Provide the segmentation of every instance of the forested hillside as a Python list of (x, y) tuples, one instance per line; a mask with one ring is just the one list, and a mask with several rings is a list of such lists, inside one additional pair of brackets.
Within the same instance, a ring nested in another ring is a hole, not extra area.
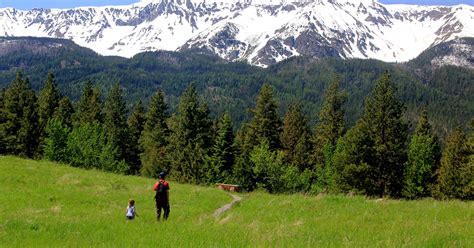
[(294, 58), (265, 69), (250, 66), (244, 63), (229, 63), (217, 57), (198, 51), (182, 53), (168, 52), (154, 52), (139, 54), (130, 59), (99, 56), (92, 51), (78, 46), (66, 40), (35, 38), (1, 38), (10, 42), (0, 48), (0, 87), (6, 87), (15, 77), (16, 72), (20, 71), (29, 78), (33, 89), (39, 90), (48, 71), (54, 72), (60, 90), (73, 100), (78, 100), (85, 82), (91, 80), (104, 92), (108, 91), (113, 84), (118, 82), (123, 88), (128, 110), (138, 98), (147, 103), (155, 90), (159, 88), (163, 90), (172, 110), (177, 106), (178, 98), (189, 85), (193, 84), (208, 104), (213, 115), (217, 116), (228, 110), (237, 128), (244, 121), (249, 119), (250, 115), (246, 110), (250, 108), (260, 87), (266, 82), (273, 85), (281, 116), (292, 102), (299, 101), (312, 124), (317, 123), (317, 115), (322, 104), (322, 96), (329, 83), (337, 76), (342, 80), (341, 86), (347, 92), (346, 119), (351, 126), (361, 114), (365, 98), (372, 88), (375, 81), (384, 71), (389, 70), (400, 97), (407, 107), (407, 117), (414, 125), (418, 111), (423, 108), (427, 109), (434, 122), (435, 131), (445, 136), (447, 130), (468, 121), (474, 114), (474, 96), (473, 71), (459, 67), (447, 66), (436, 68), (430, 67), (426, 51), (419, 60), (406, 64), (390, 64), (374, 60), (355, 60)]

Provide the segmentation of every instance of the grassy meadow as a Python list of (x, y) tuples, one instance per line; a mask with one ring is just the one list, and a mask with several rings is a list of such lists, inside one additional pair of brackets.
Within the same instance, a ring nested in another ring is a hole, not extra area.
[[(330, 196), (274, 195), (258, 192), (239, 195), (244, 199), (227, 212), (216, 218), (212, 214), (218, 208), (233, 200), (228, 194), (213, 188), (185, 185), (170, 182), (171, 215), (168, 222), (156, 222), (153, 198), (153, 179), (119, 175), (92, 170), (84, 170), (47, 162), (0, 156), (0, 247), (91, 247), (121, 247), (125, 246), (152, 247), (346, 247), (474, 247), (474, 202), (424, 200), (418, 201), (390, 200), (374, 200), (363, 197)], [(135, 198), (138, 217), (133, 221), (124, 220), (128, 198)]]

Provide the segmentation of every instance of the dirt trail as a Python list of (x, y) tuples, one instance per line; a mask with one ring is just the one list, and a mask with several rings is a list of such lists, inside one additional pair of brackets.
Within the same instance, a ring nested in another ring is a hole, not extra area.
[(215, 209), (214, 216), (214, 217), (218, 217), (222, 214), (227, 211), (234, 205), (242, 200), (242, 198), (236, 195), (232, 194), (229, 193), (230, 196), (232, 196), (233, 200), (232, 202), (227, 204), (216, 210)]

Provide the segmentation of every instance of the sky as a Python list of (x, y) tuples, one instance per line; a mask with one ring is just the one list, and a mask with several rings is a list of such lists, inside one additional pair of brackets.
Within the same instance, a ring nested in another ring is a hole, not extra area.
[[(34, 8), (68, 8), (84, 6), (93, 6), (116, 5), (125, 5), (140, 1), (138, 0), (0, 0), (0, 8), (5, 7), (13, 7), (18, 9), (27, 10)], [(430, 5), (450, 5), (463, 4), (474, 5), (474, 0), (379, 0), (380, 2), (390, 4), (407, 4)]]

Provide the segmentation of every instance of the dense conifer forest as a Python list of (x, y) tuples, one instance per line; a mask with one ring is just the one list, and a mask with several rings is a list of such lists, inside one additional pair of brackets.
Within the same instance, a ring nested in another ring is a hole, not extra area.
[[(427, 109), (435, 133), (444, 139), (450, 130), (460, 125), (465, 125), (474, 115), (474, 96), (473, 71), (465, 68), (450, 66), (432, 67), (429, 59), (445, 47), (439, 47), (427, 51), (411, 62), (403, 64), (392, 64), (374, 60), (363, 60), (317, 59), (298, 57), (287, 60), (265, 69), (238, 62), (231, 63), (201, 51), (192, 51), (183, 53), (171, 52), (151, 52), (139, 54), (130, 59), (100, 56), (88, 49), (80, 47), (67, 40), (40, 38), (23, 38), (28, 40), (29, 47), (14, 47), (0, 53), (0, 89), (8, 86), (19, 70), (29, 79), (32, 89), (38, 92), (43, 86), (44, 79), (50, 71), (56, 76), (57, 87), (73, 101), (78, 101), (87, 81), (93, 82), (103, 93), (107, 92), (116, 84), (120, 83), (127, 111), (131, 111), (135, 103), (140, 100), (147, 105), (156, 90), (161, 89), (165, 93), (166, 101), (172, 111), (177, 109), (180, 96), (191, 83), (209, 108), (213, 119), (229, 111), (235, 130), (251, 119), (251, 113), (245, 110), (252, 108), (256, 97), (263, 84), (268, 83), (274, 88), (274, 95), (278, 102), (278, 112), (281, 117), (294, 102), (299, 102), (311, 125), (316, 125), (320, 110), (323, 104), (323, 94), (335, 77), (339, 77), (341, 89), (347, 93), (347, 98), (344, 104), (345, 113), (344, 118), (350, 127), (362, 116), (365, 100), (382, 73), (388, 70), (401, 102), (406, 106), (404, 117), (408, 121), (410, 131), (414, 130), (420, 111)], [(99, 100), (105, 101), (104, 93)]]
[[(290, 70), (284, 65), (267, 69), (268, 75), (260, 74), (262, 70), (240, 65), (224, 79), (235, 80), (231, 94), (246, 93), (249, 99), (238, 97), (218, 100), (223, 104), (212, 109), (208, 100), (225, 96), (225, 94), (211, 94), (210, 83), (204, 91), (199, 81), (188, 84), (174, 83), (180, 97), (168, 97), (165, 89), (173, 86), (171, 76), (192, 78), (192, 74), (169, 73), (170, 81), (146, 95), (151, 95), (150, 99), (142, 102), (140, 97), (127, 97), (131, 84), (114, 83), (107, 87), (97, 77), (77, 85), (61, 83), (52, 72), (44, 78), (38, 92), (34, 91), (28, 77), (19, 72), (0, 92), (0, 153), (67, 163), (75, 167), (92, 168), (119, 173), (156, 177), (159, 172), (166, 171), (175, 181), (198, 184), (210, 184), (221, 182), (240, 184), (247, 190), (264, 189), (272, 193), (356, 193), (371, 196), (415, 199), (424, 197), (474, 199), (474, 123), (472, 119), (460, 122), (473, 116), (466, 106), (447, 118), (466, 111), (468, 115), (454, 121), (460, 126), (447, 130), (447, 137), (442, 140), (432, 126), (443, 117), (431, 111), (431, 103), (424, 107), (408, 96), (424, 86), (389, 65), (372, 66), (382, 62), (372, 61), (322, 61), (324, 65), (343, 66), (346, 73), (340, 73), (336, 68), (330, 73), (310, 74), (328, 77), (328, 84), (318, 84), (322, 93), (312, 95), (301, 85), (317, 83), (305, 79), (308, 68), (298, 59), (294, 59)], [(351, 73), (359, 74), (365, 70), (370, 72), (363, 81), (353, 82), (359, 86), (351, 89), (347, 84)], [(222, 75), (217, 65), (212, 73), (201, 73), (207, 77)], [(249, 101), (248, 111), (239, 105), (232, 100)], [(444, 91), (433, 86), (436, 91), (425, 91), (431, 98)], [(236, 83), (252, 79), (267, 81), (272, 83)], [(73, 88), (78, 87), (79, 97), (69, 96)], [(235, 115), (244, 115), (240, 123), (236, 126)], [(139, 69), (130, 78), (140, 79)], [(416, 125), (410, 129), (410, 120), (416, 120)], [(144, 88), (137, 84), (135, 94)], [(351, 64), (361, 69), (350, 71)], [(250, 93), (253, 89), (257, 92), (254, 99)], [(136, 65), (146, 71), (147, 65)], [(448, 111), (454, 106), (445, 106), (444, 111)], [(355, 101), (354, 95), (363, 99)], [(297, 97), (300, 89), (302, 98)], [(403, 87), (415, 87), (408, 90)], [(316, 111), (316, 115), (307, 114)]]

